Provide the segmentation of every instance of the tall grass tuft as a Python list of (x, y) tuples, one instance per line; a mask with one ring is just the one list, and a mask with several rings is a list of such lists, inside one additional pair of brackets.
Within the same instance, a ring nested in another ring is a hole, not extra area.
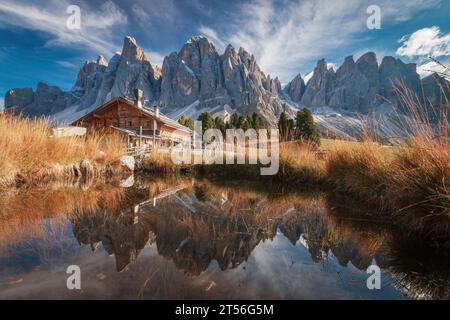
[(159, 152), (153, 149), (148, 158), (144, 159), (142, 166), (141, 166), (143, 171), (148, 173), (165, 174), (174, 174), (180, 172), (180, 167), (175, 164), (172, 160), (170, 153), (163, 152)]
[(331, 147), (326, 162), (326, 174), (328, 183), (337, 191), (353, 195), (357, 197), (360, 201), (372, 204), (376, 204), (378, 208), (386, 209), (386, 190), (389, 176), (393, 173), (391, 164), (392, 156), (383, 148), (370, 140), (366, 140), (359, 144), (347, 144), (341, 143)]
[(104, 134), (101, 132), (90, 134), (86, 136), (70, 137), (54, 137), (50, 128), (50, 123), (48, 119), (32, 119), (2, 114), (0, 118), (0, 181), (4, 182), (14, 178), (18, 174), (25, 176), (31, 176), (39, 172), (46, 170), (50, 170), (57, 165), (68, 165), (78, 163), (83, 160), (87, 160), (94, 164), (96, 163), (107, 164), (117, 161), (120, 156), (124, 154), (124, 145), (118, 136)]
[(390, 176), (388, 193), (393, 195), (392, 202), (399, 216), (414, 229), (418, 229), (433, 237), (450, 237), (450, 129), (448, 119), (448, 113), (450, 109), (450, 104), (447, 98), (449, 90), (448, 85), (443, 95), (444, 99), (438, 107), (433, 107), (430, 103), (417, 98), (408, 90), (401, 86), (397, 91), (406, 108), (412, 116), (410, 127), (414, 128), (405, 145), (397, 150), (392, 166), (395, 173)]
[(395, 219), (401, 220), (402, 224), (412, 230), (418, 231), (429, 238), (449, 240), (450, 236), (450, 146), (449, 140), (450, 136), (448, 118), (449, 102), (445, 99), (439, 107), (433, 106), (428, 102), (415, 96), (411, 91), (400, 85), (397, 89), (397, 95), (402, 103), (402, 108), (410, 114), (410, 120), (404, 125), (409, 134), (404, 140), (404, 144), (396, 147), (388, 147), (380, 145), (369, 138), (360, 144), (339, 144), (331, 148), (326, 164), (327, 178), (336, 191), (353, 195), (370, 205), (375, 205), (380, 208), (389, 209)]
[(318, 185), (323, 184), (325, 177), (325, 162), (319, 159), (316, 152), (317, 152), (316, 148), (314, 144), (295, 141), (290, 143), (281, 144), (280, 149), (280, 168), (277, 177), (284, 182), (291, 184)]

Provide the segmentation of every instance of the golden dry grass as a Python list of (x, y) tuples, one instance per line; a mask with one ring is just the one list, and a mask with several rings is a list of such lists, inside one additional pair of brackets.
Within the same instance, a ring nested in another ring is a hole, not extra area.
[(143, 167), (144, 171), (151, 173), (173, 174), (179, 172), (180, 167), (178, 166), (172, 161), (170, 153), (163, 153), (153, 150), (145, 161)]
[[(423, 102), (406, 89), (399, 87), (398, 95), (411, 116), (410, 122), (405, 125), (410, 132), (403, 146), (392, 148), (387, 148), (376, 143), (369, 139), (359, 144), (344, 144), (340, 143), (330, 148), (330, 152), (326, 162), (327, 179), (333, 186), (336, 191), (355, 195), (367, 204), (389, 209), (394, 214), (395, 218), (400, 218), (403, 224), (433, 238), (449, 239), (450, 235), (450, 133), (448, 119), (449, 102), (445, 101), (439, 108), (433, 108), (428, 104)], [(431, 121), (431, 116), (438, 120)]]
[(300, 183), (316, 185), (323, 183), (325, 176), (325, 162), (318, 157), (316, 148), (312, 144), (297, 142), (293, 142), (288, 144), (282, 144), (280, 147), (280, 167), (278, 175), (283, 182), (292, 183)]
[[(388, 193), (392, 196), (391, 202), (397, 210), (400, 217), (412, 227), (432, 236), (450, 237), (450, 129), (448, 119), (448, 113), (450, 109), (450, 104), (448, 100), (444, 100), (438, 108), (433, 108), (427, 103), (422, 102), (411, 94), (408, 90), (400, 88), (397, 93), (412, 116), (412, 120), (410, 125), (413, 129), (413, 133), (409, 138), (406, 145), (396, 151), (396, 155), (392, 163), (394, 174), (390, 175)], [(417, 209), (423, 209), (425, 213), (417, 213)], [(439, 119), (433, 123), (430, 118)], [(444, 89), (449, 91), (448, 87)]]
[(14, 176), (18, 173), (25, 175), (31, 175), (40, 170), (52, 168), (56, 165), (74, 164), (84, 160), (88, 160), (94, 163), (98, 163), (107, 164), (116, 161), (124, 152), (124, 144), (118, 136), (104, 134), (100, 132), (81, 137), (53, 137), (48, 119), (29, 119), (7, 115), (0, 115), (0, 180), (6, 180)]
[(339, 144), (330, 148), (328, 156), (326, 160), (326, 171), (327, 181), (338, 191), (351, 194), (366, 202), (376, 203), (381, 207), (385, 207), (385, 195), (387, 179), (392, 172), (391, 159), (390, 155), (385, 149), (370, 141), (366, 141), (359, 144)]

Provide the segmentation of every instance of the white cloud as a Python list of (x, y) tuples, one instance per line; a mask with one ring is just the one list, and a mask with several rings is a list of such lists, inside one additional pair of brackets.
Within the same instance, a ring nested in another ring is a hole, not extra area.
[(450, 55), (450, 33), (444, 35), (436, 25), (430, 28), (424, 28), (416, 31), (409, 36), (400, 39), (402, 46), (397, 49), (396, 53), (401, 56), (413, 57), (428, 56), (437, 57)]
[[(370, 3), (365, 0), (336, 1), (332, 0), (306, 0), (298, 2), (288, 1), (266, 0), (254, 0), (241, 6), (240, 11), (234, 15), (235, 20), (228, 22), (226, 26), (224, 40), (236, 46), (241, 46), (254, 54), (263, 70), (270, 74), (278, 75), (283, 82), (288, 81), (303, 68), (308, 67), (303, 64), (309, 60), (321, 58), (333, 53), (336, 48), (341, 48), (358, 40), (358, 36), (367, 32), (366, 22), (367, 16), (366, 9)], [(440, 3), (440, 0), (401, 0), (397, 1), (381, 0), (376, 3), (380, 6), (382, 17), (382, 28), (412, 18), (416, 12), (435, 6)]]
[(52, 39), (46, 45), (77, 46), (86, 47), (98, 53), (111, 54), (117, 49), (114, 44), (113, 38), (117, 29), (127, 24), (127, 17), (125, 13), (111, 1), (104, 2), (99, 8), (94, 9), (86, 3), (80, 3), (81, 13), (81, 30), (71, 30), (66, 27), (66, 21), (69, 16), (66, 12), (67, 7), (71, 4), (68, 0), (60, 1), (52, 1), (40, 6), (24, 1), (10, 0), (2, 0), (0, 3), (0, 23), (41, 31), (53, 35)]

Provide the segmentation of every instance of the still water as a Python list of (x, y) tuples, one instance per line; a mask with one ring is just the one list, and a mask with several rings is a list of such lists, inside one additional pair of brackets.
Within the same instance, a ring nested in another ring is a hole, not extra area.
[[(377, 223), (370, 218), (340, 205), (327, 194), (294, 192), (258, 185), (245, 185), (241, 182), (225, 181), (130, 178), (119, 185), (106, 184), (54, 185), (44, 189), (22, 189), (0, 194), (0, 299), (273, 299), (450, 299), (450, 273), (448, 252), (438, 252), (390, 225)], [(66, 283), (69, 276), (66, 272), (69, 265), (79, 265), (81, 273), (81, 290), (68, 290)], [(381, 289), (367, 289), (367, 268), (373, 263), (381, 268)]]

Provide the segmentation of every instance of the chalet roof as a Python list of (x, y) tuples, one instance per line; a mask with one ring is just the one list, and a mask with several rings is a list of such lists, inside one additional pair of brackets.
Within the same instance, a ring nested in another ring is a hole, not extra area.
[(176, 121), (166, 116), (160, 112), (157, 118), (153, 108), (149, 108), (144, 106), (140, 107), (136, 106), (133, 101), (125, 97), (118, 97), (112, 99), (100, 106), (92, 110), (78, 119), (73, 122), (73, 124), (94, 113), (106, 108), (115, 103), (120, 102), (124, 103), (131, 107), (136, 109), (141, 112), (152, 117), (156, 118), (157, 121), (175, 129), (187, 132), (192, 133), (191, 129), (180, 124)]

